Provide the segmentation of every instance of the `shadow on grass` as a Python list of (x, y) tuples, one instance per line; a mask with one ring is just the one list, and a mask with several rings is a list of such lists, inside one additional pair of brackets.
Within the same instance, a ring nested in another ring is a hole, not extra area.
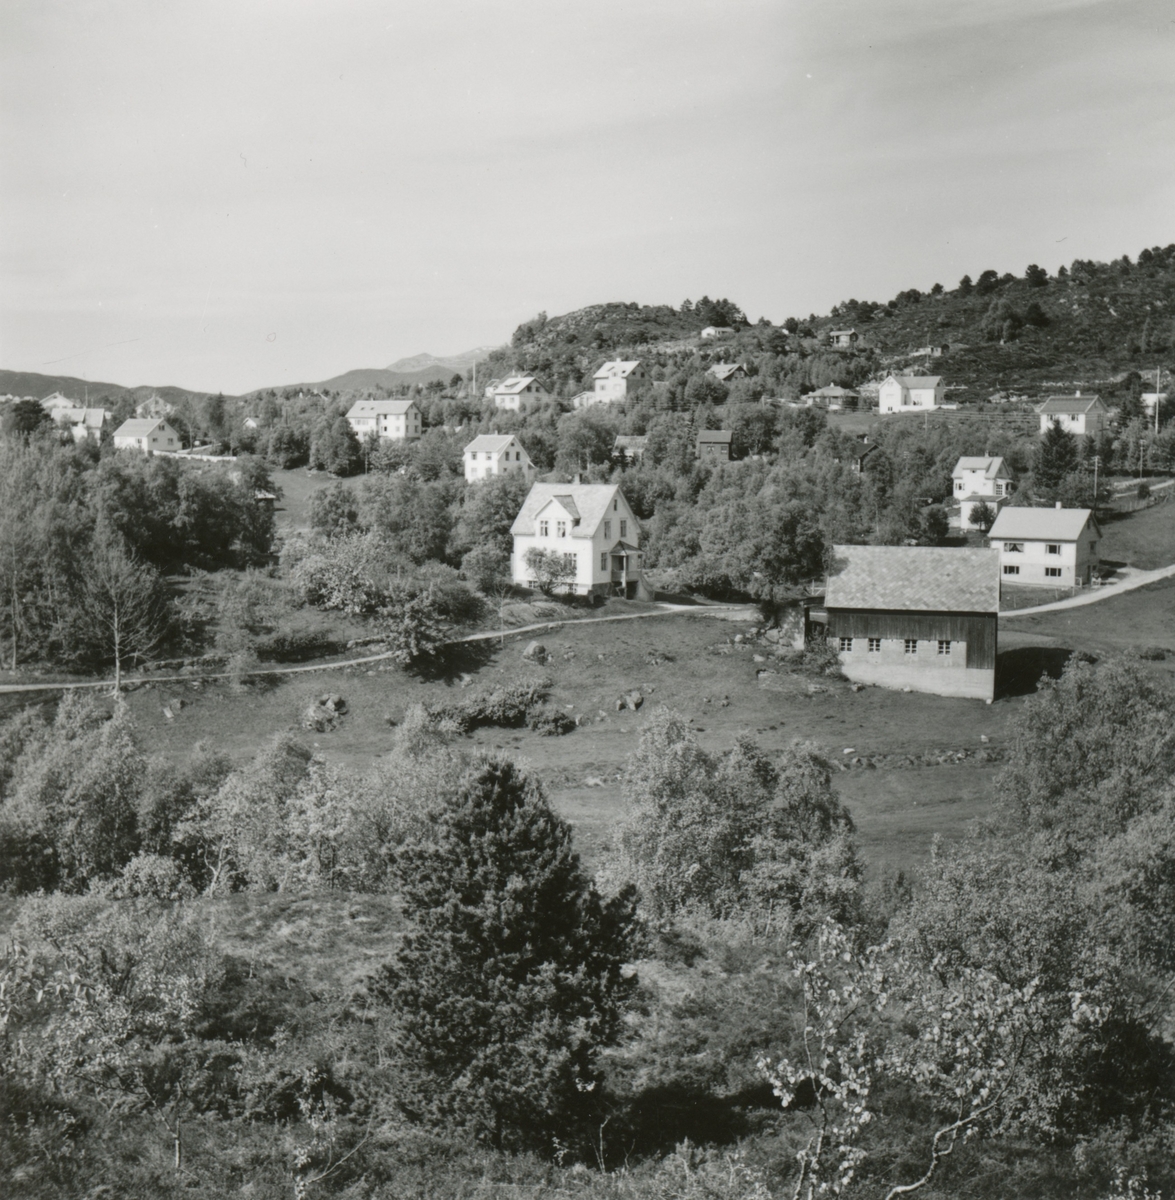
[(454, 643), (444, 646), (434, 657), (421, 659), (410, 668), (412, 674), (424, 680), (451, 682), (463, 675), (476, 673), (490, 662), (499, 648), (496, 640), (486, 640), (472, 642)]
[(1072, 653), (1069, 649), (1061, 647), (1025, 647), (1000, 652), (997, 657), (996, 678), (996, 699), (1024, 695), (1037, 691), (1042, 678), (1059, 679)]

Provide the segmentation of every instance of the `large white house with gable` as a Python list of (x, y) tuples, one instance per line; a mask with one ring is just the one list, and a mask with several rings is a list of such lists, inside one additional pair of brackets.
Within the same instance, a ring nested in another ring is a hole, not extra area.
[(512, 578), (519, 586), (534, 587), (538, 584), (526, 560), (530, 549), (558, 553), (574, 565), (574, 577), (565, 590), (578, 594), (618, 595), (633, 598), (651, 599), (641, 572), (640, 524), (618, 486), (610, 484), (581, 484), (534, 483), (511, 529), (513, 537)]
[(160, 419), (133, 418), (126, 421), (114, 432), (113, 443), (116, 449), (129, 449), (145, 454), (157, 452), (167, 452), (174, 453), (182, 449), (182, 442), (178, 434), (167, 422)]
[(879, 387), (878, 397), (879, 413), (891, 413), (934, 410), (943, 403), (945, 392), (942, 378), (937, 376), (901, 376), (890, 374)]
[(958, 461), (952, 473), (954, 499), (960, 504), (960, 525), (965, 530), (971, 528), (971, 513), (983, 503), (997, 513), (1010, 495), (1014, 485), (1013, 477), (1003, 458), (996, 456), (963, 456)]
[(524, 404), (533, 403), (548, 397), (550, 392), (535, 377), (524, 375), (508, 377), (492, 387), (488, 392), (496, 408), (512, 411), (519, 411)]
[(364, 400), (354, 404), (345, 416), (360, 441), (374, 433), (382, 440), (414, 441), (422, 436), (420, 411), (412, 400)]
[(478, 436), (464, 448), (464, 472), (467, 483), (501, 475), (521, 475), (529, 479), (533, 474), (535, 469), (531, 460), (514, 435), (498, 434), (484, 434)]

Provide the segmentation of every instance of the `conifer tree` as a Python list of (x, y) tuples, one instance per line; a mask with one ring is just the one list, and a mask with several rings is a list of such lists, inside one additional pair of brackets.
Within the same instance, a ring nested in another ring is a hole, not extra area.
[(1037, 452), (1033, 476), (1034, 488), (1042, 498), (1051, 498), (1067, 476), (1078, 469), (1078, 445), (1075, 437), (1054, 420), (1042, 436)]
[(598, 1051), (616, 1040), (636, 980), (624, 973), (633, 934), (633, 899), (629, 892), (605, 903), (581, 867), (568, 825), (549, 808), (540, 788), (507, 760), (486, 760), (473, 767), (454, 791), (441, 799), (428, 831), (402, 847), (395, 862), (405, 910), (413, 925), (393, 963), (386, 966), (377, 993), (390, 1004), (398, 1054), (397, 1096), (408, 1114), (426, 1122), (459, 1126), (497, 1147), (548, 1150), (573, 1138), (594, 1108)]

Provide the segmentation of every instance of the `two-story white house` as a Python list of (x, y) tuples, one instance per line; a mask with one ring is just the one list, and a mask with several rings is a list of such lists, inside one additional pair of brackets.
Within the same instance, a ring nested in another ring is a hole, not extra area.
[(478, 436), (464, 448), (464, 472), (467, 483), (501, 475), (521, 475), (529, 479), (533, 476), (535, 469), (531, 460), (514, 435), (502, 434), (484, 434)]
[(640, 360), (628, 361), (615, 360), (604, 363), (593, 375), (593, 390), (597, 402), (608, 402), (624, 398), (646, 384), (648, 379), (648, 372)]
[(630, 598), (652, 599), (641, 573), (640, 524), (618, 486), (611, 484), (581, 484), (534, 483), (511, 529), (513, 537), (512, 578), (519, 586), (536, 587), (537, 581), (526, 560), (531, 548), (559, 554), (575, 569), (572, 579), (566, 586), (567, 593), (624, 596)]
[(1040, 433), (1044, 434), (1055, 423), (1068, 432), (1078, 436), (1097, 435), (1105, 431), (1109, 425), (1109, 411), (1097, 395), (1083, 397), (1079, 392), (1072, 396), (1050, 396), (1036, 410), (1040, 419)]
[(1090, 509), (1064, 509), (1059, 504), (1054, 508), (1007, 507), (1002, 509), (988, 535), (989, 546), (1000, 551), (1001, 583), (1014, 585), (1072, 587), (1089, 583), (1100, 561), (1097, 549), (1101, 531)]
[(417, 440), (422, 436), (420, 411), (413, 400), (365, 400), (356, 402), (346, 414), (347, 420), (360, 440), (374, 434), (382, 440), (405, 441)]
[(76, 443), (87, 441), (99, 442), (104, 428), (112, 414), (101, 408), (72, 408), (57, 410), (54, 416), (56, 423), (63, 429), (68, 429)]
[(900, 376), (891, 374), (880, 385), (878, 393), (879, 410), (882, 414), (891, 413), (934, 410), (943, 403), (945, 389), (941, 376)]
[(113, 443), (116, 449), (129, 449), (146, 454), (162, 451), (175, 453), (180, 450), (182, 445), (179, 435), (167, 422), (161, 419), (141, 418), (127, 419), (113, 434)]
[(525, 405), (549, 397), (549, 392), (535, 377), (524, 375), (522, 376), (511, 376), (494, 385), (489, 393), (496, 408), (512, 411), (518, 411)]
[(981, 504), (987, 504), (989, 508), (998, 511), (1011, 493), (1014, 483), (1013, 476), (1002, 457), (976, 456), (964, 456), (959, 459), (952, 473), (953, 487), (953, 497), (959, 504), (960, 527), (964, 530), (972, 528), (971, 517), (973, 510)]

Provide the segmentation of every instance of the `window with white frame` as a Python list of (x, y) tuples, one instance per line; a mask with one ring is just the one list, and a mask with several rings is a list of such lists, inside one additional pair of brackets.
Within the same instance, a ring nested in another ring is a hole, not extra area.
[(841, 637), (838, 639), (839, 643), (839, 650), (842, 652), (851, 652), (853, 647), (853, 637)]
[(879, 653), (881, 650), (881, 638), (870, 637), (868, 640), (868, 653)]
[(611, 540), (611, 520), (604, 520), (604, 537), (607, 542)]
[(608, 570), (608, 555), (606, 551), (600, 553), (600, 569), (602, 573)]
[(1007, 576), (1018, 576), (1020, 573), (1020, 565), (1009, 565), (1005, 564), (1002, 569), (1002, 573)]
[(1046, 544), (1046, 553), (1050, 555), (1061, 555), (1061, 544)]
[(918, 643), (917, 639), (904, 639), (903, 643), (904, 647), (904, 653), (908, 655), (913, 655), (917, 654)]
[(620, 531), (620, 537), (623, 538), (627, 536), (627, 520), (621, 519), (619, 523)]
[(1003, 551), (1006, 553), (1023, 553), (1024, 549), (1024, 543), (1020, 542), (1003, 542)]
[(541, 538), (545, 538), (549, 536), (549, 522), (546, 520), (540, 520), (539, 525), (539, 535)]
[(1060, 578), (1062, 575), (1062, 569), (1058, 567), (1046, 567), (1044, 573), (1046, 578)]
[(940, 640), (937, 641), (937, 654), (940, 656), (947, 656), (951, 655), (952, 644), (950, 640)]
[(565, 538), (567, 535), (567, 527), (565, 521), (560, 520), (556, 522), (556, 536), (559, 538)]

